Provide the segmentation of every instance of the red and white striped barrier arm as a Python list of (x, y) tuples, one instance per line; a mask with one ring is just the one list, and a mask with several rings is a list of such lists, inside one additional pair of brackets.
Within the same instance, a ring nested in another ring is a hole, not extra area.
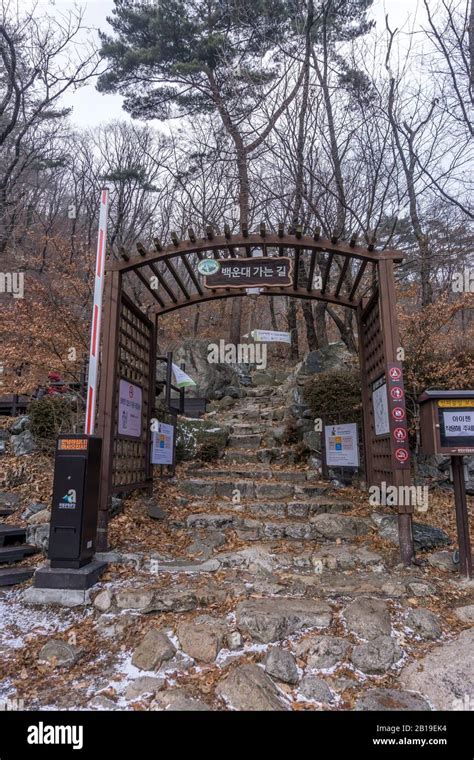
[(87, 399), (85, 426), (85, 434), (93, 436), (95, 427), (95, 419), (100, 343), (102, 307), (106, 247), (109, 201), (109, 189), (103, 188), (101, 193), (98, 240), (96, 262), (92, 322), (89, 361)]

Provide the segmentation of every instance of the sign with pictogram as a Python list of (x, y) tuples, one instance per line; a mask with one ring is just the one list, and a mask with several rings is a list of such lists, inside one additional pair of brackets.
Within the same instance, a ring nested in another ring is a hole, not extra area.
[(403, 384), (403, 375), (402, 368), (400, 363), (389, 363), (387, 372), (388, 382), (390, 432), (392, 459), (394, 466), (398, 469), (408, 469), (410, 465), (410, 457), (406, 417), (405, 394)]

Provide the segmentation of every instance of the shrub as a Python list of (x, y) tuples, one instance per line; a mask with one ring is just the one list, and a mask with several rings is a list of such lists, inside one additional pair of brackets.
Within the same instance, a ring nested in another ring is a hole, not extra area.
[(282, 443), (290, 445), (296, 443), (300, 440), (300, 432), (297, 425), (295, 418), (290, 418), (286, 423), (284, 431), (282, 438)]
[(304, 387), (304, 397), (310, 407), (315, 419), (323, 419), (325, 424), (337, 424), (354, 422), (361, 423), (361, 412), (362, 406), (360, 373), (355, 370), (335, 370), (316, 374), (307, 381)]
[(205, 442), (200, 445), (198, 449), (197, 456), (198, 459), (204, 462), (211, 462), (216, 461), (219, 457), (219, 449), (217, 445), (213, 442)]
[(309, 446), (303, 441), (299, 441), (294, 449), (294, 463), (296, 464), (301, 463), (305, 463), (312, 452)]
[(38, 400), (32, 401), (29, 408), (30, 424), (30, 430), (36, 441), (40, 447), (48, 449), (53, 447), (57, 436), (62, 433), (73, 433), (77, 422), (77, 413), (74, 411), (75, 403), (69, 398), (58, 396), (50, 396)]

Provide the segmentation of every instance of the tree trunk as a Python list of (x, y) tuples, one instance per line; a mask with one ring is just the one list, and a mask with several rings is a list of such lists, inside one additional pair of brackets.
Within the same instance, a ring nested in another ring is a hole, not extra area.
[(290, 357), (293, 360), (298, 361), (299, 357), (298, 340), (298, 332), (296, 314), (296, 303), (295, 299), (291, 297), (287, 297), (287, 314), (288, 330), (291, 336)]
[(317, 343), (317, 347), (320, 348), (327, 346), (329, 342), (327, 333), (326, 314), (326, 303), (318, 300), (315, 305), (315, 326)]

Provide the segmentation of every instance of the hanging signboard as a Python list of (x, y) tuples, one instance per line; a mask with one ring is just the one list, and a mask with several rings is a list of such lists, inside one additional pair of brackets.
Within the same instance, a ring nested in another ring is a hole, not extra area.
[(390, 432), (390, 424), (387, 393), (387, 385), (384, 375), (372, 384), (372, 398), (375, 436), (385, 435)]
[(157, 430), (152, 432), (151, 453), (151, 463), (159, 465), (169, 465), (173, 464), (174, 456), (174, 427), (175, 426), (159, 422)]
[(251, 331), (251, 336), (255, 342), (281, 342), (291, 344), (291, 334), (288, 332), (275, 331), (261, 330), (256, 329)]
[(120, 379), (119, 386), (118, 421), (118, 435), (127, 437), (140, 438), (142, 431), (142, 389), (138, 386), (124, 379)]
[(350, 424), (333, 425), (325, 426), (325, 440), (326, 462), (328, 466), (342, 466), (359, 468), (359, 462), (357, 423), (348, 423)]
[(291, 275), (293, 263), (289, 257), (250, 257), (229, 259), (220, 262), (220, 269), (215, 273), (206, 275), (204, 279), (204, 286), (211, 289), (228, 288), (274, 287), (284, 287), (290, 285), (292, 281)]

